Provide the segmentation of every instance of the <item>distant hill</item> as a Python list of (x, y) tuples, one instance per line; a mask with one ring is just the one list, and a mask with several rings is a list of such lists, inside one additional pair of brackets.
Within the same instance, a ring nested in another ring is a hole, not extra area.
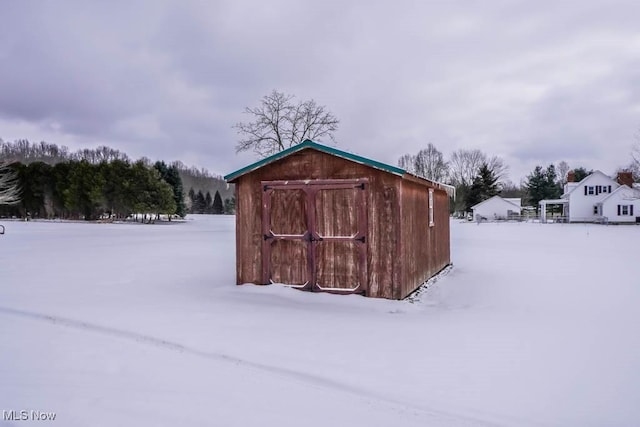
[(175, 166), (179, 171), (185, 193), (186, 195), (192, 187), (195, 192), (202, 191), (203, 195), (209, 192), (212, 198), (217, 190), (223, 199), (230, 199), (235, 196), (233, 184), (227, 184), (221, 176), (212, 174), (207, 169), (198, 169), (194, 167), (188, 167), (179, 161), (175, 161), (171, 165)]

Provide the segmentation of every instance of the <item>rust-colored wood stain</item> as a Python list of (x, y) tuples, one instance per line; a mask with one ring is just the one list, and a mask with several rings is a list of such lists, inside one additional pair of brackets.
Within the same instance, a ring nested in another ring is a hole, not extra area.
[[(449, 198), (445, 191), (415, 177), (403, 176), (309, 148), (294, 153), (235, 178), (236, 190), (236, 243), (237, 283), (285, 283), (309, 290), (342, 293), (361, 293), (367, 296), (398, 299), (404, 298), (450, 262), (449, 241)], [(429, 224), (429, 189), (433, 190), (434, 212), (434, 225)]]

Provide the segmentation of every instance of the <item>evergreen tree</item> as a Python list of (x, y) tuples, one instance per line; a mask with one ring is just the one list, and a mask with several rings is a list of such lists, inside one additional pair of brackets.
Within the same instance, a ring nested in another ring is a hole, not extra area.
[(71, 162), (61, 162), (54, 165), (52, 169), (52, 181), (53, 193), (54, 217), (62, 218), (65, 219), (70, 217), (71, 213), (69, 197), (67, 190), (70, 185), (70, 178)]
[(209, 214), (214, 213), (213, 210), (213, 205), (212, 207), (213, 201), (210, 192), (207, 191), (205, 198), (205, 204), (204, 213)]
[(525, 185), (527, 189), (529, 203), (535, 207), (537, 214), (539, 207), (539, 202), (546, 198), (545, 188), (546, 184), (545, 185), (546, 180), (545, 175), (541, 166), (537, 166), (532, 173), (528, 175), (527, 180)]
[(156, 216), (159, 220), (160, 214), (165, 214), (170, 218), (171, 215), (175, 214), (176, 210), (176, 204), (172, 188), (168, 183), (160, 179), (153, 184), (155, 184), (152, 189), (153, 211), (156, 212)]
[(223, 214), (224, 212), (224, 207), (222, 199), (219, 192), (217, 191), (216, 190), (214, 197), (214, 198), (212, 206), (212, 210), (213, 214)]
[(230, 199), (228, 198), (224, 200), (224, 213), (227, 214), (235, 214), (235, 196)]
[(188, 193), (189, 201), (189, 213), (195, 213), (196, 198), (196, 194), (193, 188), (194, 187), (191, 187)]
[(176, 165), (169, 166), (168, 167), (164, 161), (158, 161), (154, 164), (154, 168), (159, 172), (162, 179), (171, 186), (174, 195), (175, 213), (181, 217), (186, 216), (186, 209), (184, 199), (182, 180)]
[(556, 172), (555, 166), (551, 163), (546, 170), (546, 197), (549, 199), (556, 199), (560, 197), (562, 193), (561, 185)]
[(474, 178), (471, 186), (465, 195), (465, 207), (468, 212), (471, 208), (471, 207), (485, 200), (498, 194), (497, 178), (487, 164), (483, 163), (478, 172), (478, 175)]
[(465, 211), (471, 211), (473, 206), (483, 201), (483, 190), (482, 179), (477, 175), (473, 180), (472, 184), (469, 189), (465, 196)]
[(581, 167), (573, 169), (575, 180), (575, 182), (579, 182), (581, 181), (588, 176), (593, 173), (593, 170), (586, 171), (588, 170), (584, 167)]
[(131, 185), (129, 188), (129, 195), (131, 199), (133, 212), (143, 214), (143, 222), (146, 214), (152, 212), (153, 208), (152, 200), (151, 187), (149, 177), (149, 170), (143, 160), (138, 160), (132, 165), (131, 172)]
[(538, 213), (540, 200), (557, 199), (561, 194), (561, 190), (560, 186), (557, 182), (557, 177), (554, 165), (549, 165), (545, 171), (541, 166), (537, 166), (531, 174), (527, 177), (527, 181), (525, 185), (527, 189), (528, 197), (530, 204), (536, 208), (536, 213)]
[(194, 213), (196, 213), (200, 214), (205, 213), (206, 205), (205, 197), (204, 196), (202, 192), (203, 191), (198, 191), (198, 192), (195, 197), (195, 200), (193, 209)]
[(178, 168), (174, 165), (168, 167), (166, 180), (172, 187), (174, 195), (174, 199), (176, 206), (175, 213), (183, 219), (186, 215), (187, 211), (184, 199), (184, 194), (183, 185)]
[(100, 207), (103, 203), (103, 193), (104, 179), (99, 172), (97, 165), (94, 165), (85, 160), (71, 163), (69, 182), (69, 187), (65, 190), (66, 196), (65, 201), (69, 210), (75, 211), (77, 217), (88, 221), (97, 219)]
[(103, 190), (105, 202), (104, 210), (110, 217), (121, 218), (125, 218), (133, 212), (132, 196), (129, 190), (132, 181), (131, 172), (131, 164), (126, 160), (117, 159), (110, 162), (102, 162), (100, 165), (104, 179), (105, 185)]

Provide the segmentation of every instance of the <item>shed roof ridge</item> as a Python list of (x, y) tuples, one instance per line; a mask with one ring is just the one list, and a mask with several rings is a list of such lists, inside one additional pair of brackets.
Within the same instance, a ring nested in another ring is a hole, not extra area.
[(625, 184), (623, 184), (614, 190), (601, 200), (597, 203), (604, 203), (609, 199), (620, 191), (629, 190), (630, 190), (633, 195), (633, 199), (638, 198), (640, 198), (640, 191), (637, 189), (629, 186)]
[(310, 148), (353, 161), (360, 163), (398, 175), (402, 175), (406, 173), (405, 169), (374, 160), (352, 153), (332, 147), (317, 143), (308, 139), (302, 142), (265, 158), (257, 161), (223, 177), (226, 181), (230, 181), (254, 170), (285, 157), (291, 154), (304, 149)]

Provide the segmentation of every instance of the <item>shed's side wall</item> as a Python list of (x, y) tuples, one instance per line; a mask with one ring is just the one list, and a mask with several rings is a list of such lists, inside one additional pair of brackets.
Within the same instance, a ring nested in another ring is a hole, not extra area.
[(255, 181), (249, 174), (239, 178), (236, 184), (236, 260), (237, 284), (250, 283), (261, 283), (262, 272), (261, 245), (262, 234), (261, 225), (261, 195), (259, 185), (255, 187)]
[(400, 298), (404, 298), (419, 287), (423, 283), (443, 268), (450, 263), (449, 210), (449, 198), (445, 191), (434, 189), (434, 227), (429, 227), (429, 220), (428, 187), (406, 180), (402, 181), (402, 256), (401, 254), (403, 275)]
[(237, 284), (248, 283), (262, 284), (262, 257), (261, 253), (262, 237), (262, 194), (261, 181), (321, 179), (350, 179), (369, 178), (368, 201), (368, 230), (367, 237), (368, 249), (367, 260), (368, 280), (367, 287), (369, 296), (386, 298), (398, 298), (396, 290), (394, 294), (394, 284), (401, 281), (399, 260), (400, 226), (400, 214), (399, 203), (401, 179), (395, 175), (314, 150), (306, 149), (282, 159), (242, 176), (236, 181), (237, 189), (236, 223), (237, 243), (236, 253), (237, 271)]

